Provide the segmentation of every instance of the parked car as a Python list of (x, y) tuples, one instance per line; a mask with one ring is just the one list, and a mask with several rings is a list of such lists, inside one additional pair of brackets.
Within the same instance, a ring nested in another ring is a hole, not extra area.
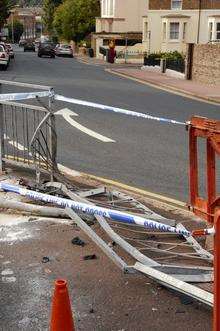
[(2, 41), (0, 41), (0, 45), (2, 45), (4, 49), (7, 53), (9, 57), (9, 61), (10, 63), (10, 58), (9, 49), (6, 45), (6, 43)]
[(32, 51), (35, 52), (35, 44), (32, 42), (26, 42), (24, 45), (24, 52), (28, 51)]
[(56, 56), (64, 56), (73, 57), (73, 52), (71, 48), (72, 47), (67, 44), (57, 44), (56, 49), (55, 47), (55, 52)]
[(40, 42), (40, 38), (37, 38), (37, 40), (36, 38), (34, 42), (36, 47), (39, 47)]
[(0, 44), (0, 66), (3, 70), (7, 70), (9, 64), (10, 58), (8, 53), (4, 45), (2, 44)]
[(20, 39), (19, 43), (19, 47), (23, 47), (27, 41), (24, 39)]
[(12, 47), (11, 44), (5, 44), (5, 45), (8, 50), (10, 58), (14, 59), (14, 52)]
[(38, 57), (47, 56), (52, 57), (50, 58), (55, 58), (55, 51), (54, 47), (55, 48), (53, 43), (49, 42), (42, 42), (44, 43), (40, 43), (38, 49)]

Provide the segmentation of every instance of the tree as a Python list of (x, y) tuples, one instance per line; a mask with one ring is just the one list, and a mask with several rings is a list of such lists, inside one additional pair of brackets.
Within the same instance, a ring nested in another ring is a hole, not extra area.
[(17, 0), (0, 0), (0, 31), (3, 27), (5, 23), (7, 18), (9, 17), (10, 13), (10, 9), (17, 4)]
[(62, 0), (44, 0), (43, 3), (43, 11), (44, 9), (43, 19), (45, 26), (45, 27), (47, 31), (50, 35), (53, 35), (53, 24), (54, 14), (56, 7), (60, 5), (62, 2)]
[(5, 23), (7, 18), (9, 15), (9, 11), (11, 4), (8, 0), (0, 0), (0, 30), (4, 25)]
[[(23, 24), (16, 20), (13, 23), (14, 36), (14, 41), (17, 43), (20, 39), (20, 38), (23, 33), (24, 29)], [(12, 36), (12, 24), (8, 24), (7, 27), (9, 30), (9, 37), (11, 41), (13, 39)]]
[(95, 17), (100, 15), (100, 4), (99, 0), (65, 0), (64, 3), (59, 6), (55, 11), (53, 25), (59, 37), (68, 40), (73, 40), (77, 42), (85, 38), (86, 35), (95, 30)]

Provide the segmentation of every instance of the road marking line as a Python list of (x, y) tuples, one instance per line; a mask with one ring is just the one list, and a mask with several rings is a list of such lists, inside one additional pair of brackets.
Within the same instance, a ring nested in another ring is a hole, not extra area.
[(64, 115), (63, 118), (73, 126), (79, 130), (94, 138), (99, 140), (103, 142), (115, 142), (115, 141), (109, 138), (95, 132), (89, 129), (78, 123), (69, 116)]
[[(128, 191), (148, 197), (148, 198), (156, 200), (166, 204), (174, 206), (184, 210), (188, 210), (187, 205), (185, 202), (181, 201), (171, 198), (142, 189), (141, 189), (134, 187), (128, 185), (117, 181), (111, 180), (86, 173), (71, 169), (59, 163), (58, 164), (58, 169), (65, 175), (72, 177), (87, 177), (101, 182), (105, 184), (111, 185)], [(19, 158), (16, 159), (23, 163), (23, 158), (17, 157)], [(8, 155), (7, 158), (10, 159), (14, 159), (13, 156)], [(34, 164), (33, 160), (30, 160), (29, 163)]]
[(165, 203), (174, 205), (184, 209), (187, 209), (186, 203), (182, 201), (181, 201), (171, 198), (158, 194), (142, 189), (130, 186), (126, 184), (120, 182), (89, 174), (81, 172), (81, 175), (107, 184), (110, 185), (116, 186), (123, 189), (139, 194), (141, 194), (148, 197)]
[(4, 134), (4, 139), (7, 140), (8, 144), (9, 144), (21, 151), (24, 151), (28, 149), (24, 147), (24, 146), (17, 142), (12, 140), (9, 140), (10, 138)]
[(67, 107), (56, 112), (55, 114), (60, 115), (71, 125), (77, 129), (94, 138), (107, 143), (112, 142), (110, 143), (115, 143), (116, 141), (109, 138), (100, 134), (96, 133), (95, 131), (91, 130), (80, 124), (71, 118), (72, 114), (73, 116), (77, 116), (79, 115), (73, 112), (69, 109)]
[(16, 147), (18, 150), (23, 151), (27, 151), (27, 148), (26, 148), (19, 143), (11, 140), (9, 140), (8, 143), (14, 147)]
[(64, 116), (64, 115), (69, 116), (79, 116), (79, 115), (68, 108), (64, 108), (62, 109), (61, 109), (55, 112), (55, 115), (59, 115)]

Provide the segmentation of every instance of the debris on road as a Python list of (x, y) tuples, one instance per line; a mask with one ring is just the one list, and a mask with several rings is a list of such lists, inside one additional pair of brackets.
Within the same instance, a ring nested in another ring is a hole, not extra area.
[(97, 259), (97, 258), (96, 254), (93, 254), (89, 255), (85, 255), (83, 258), (83, 260), (92, 260)]
[(45, 256), (43, 257), (41, 262), (43, 263), (47, 263), (51, 261), (50, 260), (49, 257)]
[(75, 245), (81, 246), (84, 247), (85, 246), (85, 242), (78, 237), (74, 237), (71, 241), (72, 244)]
[[(149, 277), (166, 287), (173, 288), (175, 291), (185, 293), (189, 290), (189, 303), (184, 297), (182, 304), (186, 305), (192, 302), (192, 297), (209, 305), (212, 305), (212, 294), (205, 291), (200, 291), (199, 287), (195, 286), (188, 288), (185, 282), (203, 283), (212, 282), (213, 278), (213, 269), (209, 266), (212, 261), (212, 254), (205, 250), (200, 243), (190, 236), (181, 236), (177, 233), (160, 232), (154, 229), (143, 229), (142, 227), (130, 224), (124, 224), (116, 221), (114, 222), (99, 215), (94, 215), (92, 223), (92, 228), (88, 226), (88, 215), (80, 210), (75, 212), (69, 208), (63, 209), (54, 207), (51, 203), (54, 198), (60, 199), (57, 195), (57, 188), (53, 190), (53, 185), (59, 184), (51, 182), (46, 185), (52, 199), (42, 206), (37, 204), (32, 205), (29, 197), (22, 197), (22, 201), (17, 212), (27, 208), (29, 206), (28, 210), (42, 208), (51, 215), (53, 211), (59, 209), (59, 212), (69, 218), (66, 223), (70, 226), (73, 224), (78, 226), (76, 230), (82, 231), (94, 241), (113, 262), (125, 273), (139, 276), (141, 274)], [(99, 190), (100, 194), (91, 195), (93, 190), (87, 191), (90, 192), (89, 200), (79, 195), (77, 190), (72, 190), (68, 189), (62, 184), (59, 194), (62, 198), (66, 198), (81, 202), (90, 204), (91, 208), (95, 208), (93, 205), (124, 212), (130, 213), (155, 222), (162, 222), (168, 226), (174, 226), (185, 233), (186, 229), (180, 222), (173, 219), (162, 216), (144, 204), (122, 192), (107, 189)], [(72, 244), (83, 247), (87, 244), (81, 231), (79, 237), (75, 231), (75, 236), (68, 239)], [(85, 261), (98, 259), (96, 252), (80, 257)], [(152, 290), (154, 282), (146, 284), (150, 285), (150, 292), (154, 297), (158, 297), (162, 294)], [(49, 277), (55, 274), (55, 270), (43, 269), (45, 275)], [(49, 256), (44, 256), (40, 262), (47, 263), (51, 261), (49, 257), (51, 252), (47, 251)], [(10, 209), (10, 200), (5, 198), (6, 202), (5, 206)], [(152, 312), (156, 312), (159, 308), (151, 307)], [(94, 308), (91, 308), (90, 314), (94, 314)], [(83, 192), (79, 184), (78, 191)], [(41, 186), (36, 191), (41, 192)], [(189, 226), (187, 222), (187, 229), (191, 230)], [(28, 223), (35, 223), (35, 217), (32, 222)], [(48, 229), (52, 226), (46, 225)], [(88, 195), (85, 190), (84, 195)], [(52, 224), (54, 226), (60, 222)], [(18, 207), (15, 202), (15, 207)], [(13, 193), (6, 193), (9, 195)]]

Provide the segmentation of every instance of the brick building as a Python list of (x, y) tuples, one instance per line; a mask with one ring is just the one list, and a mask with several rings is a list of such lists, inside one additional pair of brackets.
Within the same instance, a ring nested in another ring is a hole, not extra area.
[(25, 39), (32, 39), (41, 34), (42, 28), (42, 22), (41, 18), (43, 14), (43, 12), (42, 8), (38, 7), (15, 7), (11, 12), (11, 13), (8, 19), (8, 23), (12, 24), (12, 20), (14, 21), (18, 21), (22, 23), (24, 28), (23, 36), (21, 36)]
[(181, 52), (185, 52), (187, 43), (205, 44), (209, 42), (214, 43), (220, 41), (220, 0), (149, 0), (149, 8), (147, 14), (143, 20), (143, 41), (144, 49), (151, 52), (160, 51), (172, 51), (176, 50)]

